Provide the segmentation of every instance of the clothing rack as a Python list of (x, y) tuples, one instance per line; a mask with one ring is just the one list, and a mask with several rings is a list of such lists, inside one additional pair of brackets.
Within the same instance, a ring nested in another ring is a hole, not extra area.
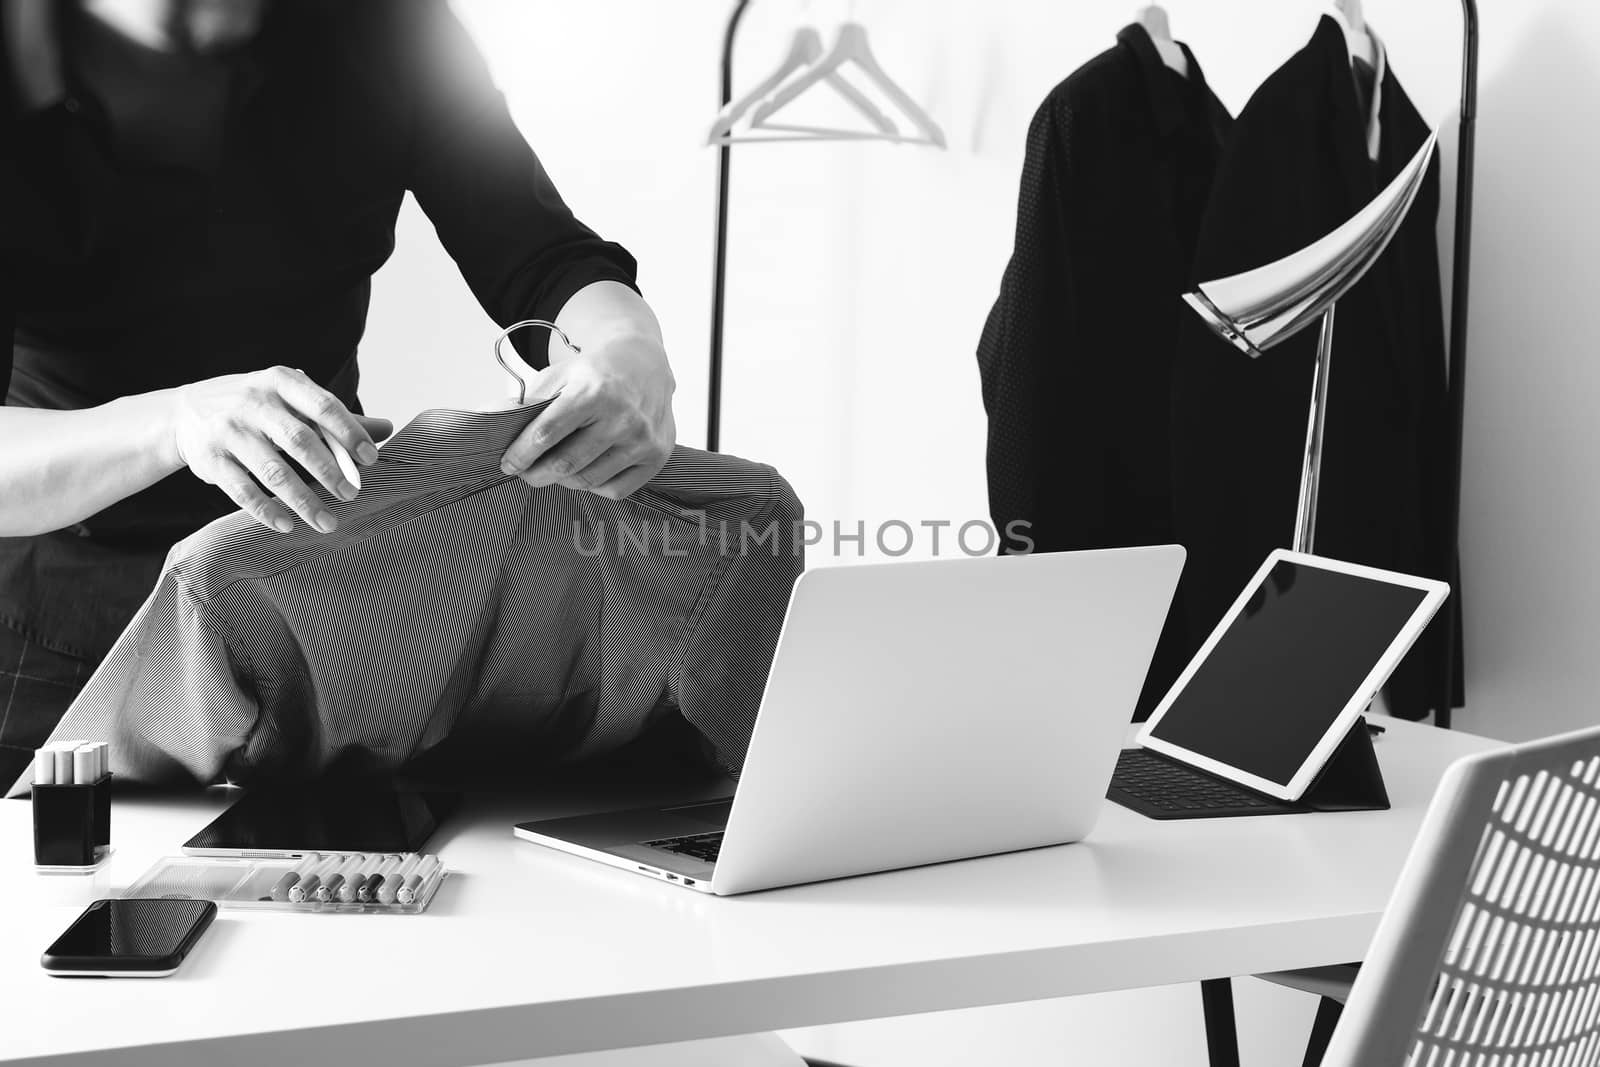
[[(1456, 547), (1459, 537), (1470, 264), (1478, 72), (1479, 24), (1476, 0), (1461, 0), (1463, 29), (1451, 295), (1450, 338), (1447, 363), (1447, 447), (1449, 451), (1449, 476), (1445, 550), (1449, 558), (1439, 561), (1437, 573), (1451, 579), (1459, 575)], [(719, 451), (725, 328), (731, 163), (731, 146), (723, 144), (719, 152), (709, 372), (707, 450)], [(1434, 707), (1434, 724), (1443, 727), (1451, 726), (1454, 692), (1457, 607), (1451, 606), (1441, 614), (1445, 649)], [(720, 69), (721, 93), (719, 107), (726, 107), (733, 99), (733, 56), (738, 30), (752, 0), (736, 0), (725, 23)]]
[[(713, 277), (712, 322), (710, 342), (707, 451), (719, 452), (726, 299), (726, 279), (729, 220), (731, 145), (724, 144), (719, 147), (719, 167), (717, 191), (717, 211)], [(738, 29), (752, 0), (736, 0), (725, 25), (720, 65), (721, 82), (719, 110), (729, 105), (733, 98), (733, 55)]]

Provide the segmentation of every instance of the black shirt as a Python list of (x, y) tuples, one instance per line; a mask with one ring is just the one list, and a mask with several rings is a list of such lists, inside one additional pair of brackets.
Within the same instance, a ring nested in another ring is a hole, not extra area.
[[(60, 34), (72, 95), (44, 113), (24, 114), (17, 103), (4, 47), (0, 53), (0, 334), (13, 334), (13, 346), (0, 345), (0, 378), (10, 404), (67, 409), (93, 406), (124, 395), (280, 364), (300, 367), (358, 411), (356, 351), (365, 326), (372, 276), (393, 251), (395, 221), (406, 191), (414, 194), (487, 313), (503, 325), (524, 317), (554, 318), (571, 294), (599, 279), (634, 284), (634, 260), (575, 220), (516, 128), (479, 55), (443, 0), (274, 0), (255, 39), (226, 57), (177, 70), (174, 61), (118, 45), (85, 18), (64, 18)], [(183, 471), (66, 531), (40, 538), (0, 538), (0, 622), (64, 650), (98, 659), (148, 591), (165, 548), (234, 505)], [(135, 76), (129, 65), (156, 65), (139, 79), (159, 95), (173, 80), (204, 88), (182, 120), (201, 128), (181, 141), (152, 126), (151, 102), (104, 98), (105, 79)], [(222, 108), (208, 135), (208, 101)], [(531, 343), (525, 354), (538, 366), (543, 356)]]
[(71, 5), (65, 10), (62, 31), (70, 67), (77, 81), (88, 89), (104, 108), (108, 138), (124, 171), (187, 171), (214, 175), (220, 162), (230, 86), (236, 66), (231, 56), (153, 49), (124, 35), (93, 14)]
[[(1381, 257), (1337, 305), (1314, 550), (1337, 559), (1447, 580), (1448, 481), (1444, 330), (1436, 232), (1441, 196), (1436, 158), (1409, 212)], [(1388, 63), (1379, 88), (1379, 154), (1369, 155), (1369, 113), (1376, 73), (1353, 68), (1345, 36), (1337, 21), (1324, 15), (1310, 41), (1261, 84), (1239, 116), (1223, 152), (1200, 231), (1193, 281), (1221, 278), (1274, 261), (1325, 236), (1370, 202), (1412, 158), (1430, 132)], [(1188, 314), (1180, 330), (1173, 383), (1174, 502), (1177, 533), (1189, 553), (1180, 589), (1195, 645), (1214, 626), (1269, 552), (1293, 540), (1318, 329), (1306, 329), (1257, 360), (1245, 357)], [(1385, 686), (1389, 710), (1412, 719), (1426, 714), (1443, 647), (1441, 617), (1425, 633)]]
[(1190, 75), (1185, 79), (1164, 64), (1144, 29), (1135, 23), (1119, 33), (1117, 45), (1091, 60), (1052, 90), (1031, 122), (1017, 211), (1015, 247), (976, 352), (988, 424), (987, 472), (991, 517), (1003, 536), (1013, 521), (1028, 522), (1025, 538), (1004, 537), (1008, 550), (1057, 551), (1167, 542), (1171, 539), (1167, 390), (1183, 292), (1228, 115), (1207, 86), (1201, 67), (1185, 47)]
[[(1169, 386), (1180, 318), (1188, 314), (1181, 301), (1229, 116), (1207, 85), (1201, 66), (1186, 49), (1189, 78), (1165, 66), (1144, 28), (1135, 23), (1118, 33), (1117, 45), (1091, 60), (1052, 90), (1030, 125), (1018, 205), (1015, 246), (976, 353), (988, 422), (987, 472), (990, 514), (1003, 536), (1014, 521), (1028, 524), (1019, 537), (1004, 536), (1005, 550), (1061, 551), (1173, 542)], [(1146, 716), (1184, 664), (1180, 613), (1173, 613), (1156, 654), (1137, 713)]]

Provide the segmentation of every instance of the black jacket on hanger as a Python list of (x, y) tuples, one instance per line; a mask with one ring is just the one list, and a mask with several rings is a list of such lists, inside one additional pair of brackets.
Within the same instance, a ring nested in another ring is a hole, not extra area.
[[(1168, 385), (1179, 318), (1190, 314), (1180, 302), (1220, 147), (1230, 120), (1187, 47), (1188, 78), (1165, 66), (1143, 27), (1134, 24), (1119, 32), (1117, 45), (1091, 60), (1052, 90), (1030, 125), (1018, 207), (1015, 248), (977, 349), (988, 428), (987, 472), (990, 513), (1006, 551), (1059, 551), (1172, 542)], [(1140, 711), (1145, 715), (1183, 664), (1171, 659), (1184, 642), (1169, 632), (1157, 657)]]
[[(1319, 555), (1435, 577), (1443, 551), (1449, 469), (1445, 439), (1445, 359), (1436, 230), (1440, 182), (1436, 161), (1404, 224), (1372, 270), (1337, 303), (1315, 548)], [(1378, 159), (1369, 157), (1366, 115), (1344, 35), (1335, 20), (1324, 17), (1310, 42), (1264, 82), (1238, 117), (1221, 159), (1201, 231), (1192, 281), (1206, 281), (1260, 266), (1307, 245), (1347, 220), (1394, 177), (1426, 139), (1429, 130), (1390, 70), (1381, 84)], [(1197, 642), (1207, 634), (1272, 549), (1292, 546), (1317, 331), (1314, 325), (1253, 361), (1208, 332), (1197, 317), (1186, 314), (1173, 382), (1175, 503), (1179, 540), (1190, 550), (1182, 585), (1191, 634)], [(1387, 692), (1392, 711), (1412, 718), (1426, 714), (1442, 648), (1436, 625), (1395, 673)]]

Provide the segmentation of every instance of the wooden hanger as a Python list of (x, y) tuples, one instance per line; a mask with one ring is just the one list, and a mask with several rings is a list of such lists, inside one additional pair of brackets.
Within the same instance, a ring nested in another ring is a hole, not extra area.
[[(796, 29), (786, 56), (777, 68), (741, 98), (728, 104), (716, 118), (708, 135), (707, 144), (735, 143), (746, 140), (775, 140), (770, 137), (743, 137), (734, 135), (734, 128), (741, 118), (797, 73), (809, 67), (824, 55), (822, 38), (814, 27), (807, 26)], [(870, 99), (844, 77), (834, 73), (823, 79), (866, 118), (880, 135), (898, 136), (898, 128)]]
[[(815, 135), (820, 139), (842, 135), (853, 139), (880, 139), (906, 143), (925, 143), (941, 148), (946, 147), (946, 139), (941, 129), (919, 104), (885, 72), (873, 53), (864, 26), (855, 22), (847, 22), (841, 25), (833, 47), (807, 70), (792, 79), (755, 109), (752, 121), (753, 128), (783, 132)], [(908, 119), (917, 132), (917, 136), (877, 134), (862, 135), (822, 128), (787, 125), (768, 121), (774, 115), (812, 87), (832, 75), (841, 75), (845, 67), (856, 68)]]
[(1138, 24), (1144, 28), (1164, 63), (1181, 76), (1188, 78), (1189, 66), (1186, 54), (1173, 38), (1167, 13), (1162, 7), (1152, 3), (1140, 9), (1136, 17)]

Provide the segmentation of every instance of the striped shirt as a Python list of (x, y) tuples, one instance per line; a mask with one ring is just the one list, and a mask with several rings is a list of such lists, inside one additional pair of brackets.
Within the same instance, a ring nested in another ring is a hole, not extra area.
[(419, 416), (384, 445), (353, 503), (323, 495), (340, 528), (325, 536), (300, 523), (287, 535), (262, 527), (241, 512), (216, 520), (173, 548), (153, 592), (51, 736), (108, 739), (113, 773), (132, 781), (246, 781), (271, 777), (396, 770), (435, 750), (477, 753), (520, 767), (603, 754), (637, 737), (661, 715), (681, 714), (731, 771), (741, 766), (792, 586), (802, 567), (799, 500), (771, 466), (679, 447), (650, 484), (620, 502), (560, 487), (532, 488), (499, 470), (502, 455), (545, 405), (489, 413), (431, 410)]

